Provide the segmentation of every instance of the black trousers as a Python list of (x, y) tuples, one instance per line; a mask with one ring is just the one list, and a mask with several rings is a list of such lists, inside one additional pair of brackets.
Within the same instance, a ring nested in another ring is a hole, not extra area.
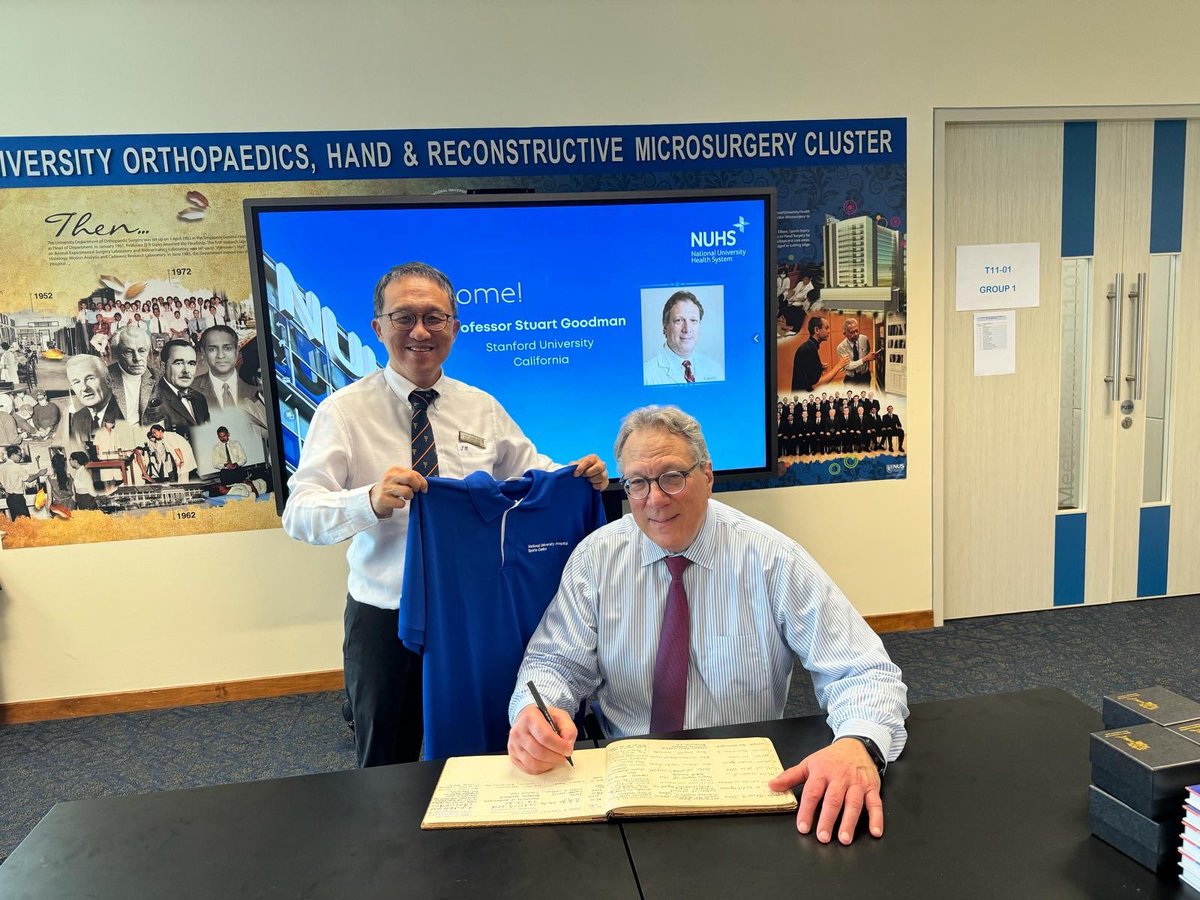
[(16, 518), (23, 517), (30, 517), (30, 514), (27, 501), (24, 495), (14, 492), (7, 494), (7, 507), (9, 512), (10, 520), (15, 521)]
[(358, 766), (369, 767), (418, 760), (423, 737), (421, 657), (404, 647), (397, 635), (398, 611), (381, 609), (355, 600), (348, 594), (344, 620), (344, 671), (347, 691), (352, 707)]

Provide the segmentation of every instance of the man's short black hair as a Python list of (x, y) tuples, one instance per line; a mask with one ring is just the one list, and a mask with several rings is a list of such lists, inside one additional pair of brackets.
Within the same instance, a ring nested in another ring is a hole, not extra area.
[(393, 267), (381, 276), (376, 285), (374, 292), (374, 316), (379, 317), (383, 314), (385, 288), (392, 282), (407, 277), (423, 279), (433, 282), (447, 295), (452, 315), (457, 315), (457, 299), (452, 283), (446, 274), (432, 265), (418, 261), (411, 261)]
[(239, 340), (237, 333), (232, 327), (224, 324), (215, 324), (205, 329), (201, 334), (197, 343), (199, 347), (203, 348), (207, 336), (211, 333), (226, 333), (233, 341), (236, 346)]
[(160, 352), (160, 359), (164, 366), (168, 363), (169, 359), (173, 354), (173, 348), (185, 348), (195, 352), (196, 348), (187, 340), (179, 338), (175, 338), (165, 342)]
[(812, 316), (808, 321), (807, 326), (810, 338), (814, 336), (816, 330), (824, 324), (824, 320), (818, 316)]

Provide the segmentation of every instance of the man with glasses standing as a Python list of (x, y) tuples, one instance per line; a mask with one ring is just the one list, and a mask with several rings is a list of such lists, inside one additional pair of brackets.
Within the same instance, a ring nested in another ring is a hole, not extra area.
[[(427, 475), (461, 478), (480, 470), (500, 479), (519, 476), (531, 469), (551, 470), (559, 466), (538, 451), (492, 395), (444, 375), (443, 368), (459, 329), (453, 286), (445, 274), (427, 264), (411, 262), (390, 269), (375, 285), (373, 329), (388, 352), (388, 365), (327, 397), (314, 414), (296, 471), (291, 478), (282, 526), (291, 537), (318, 545), (350, 540), (348, 588), (343, 646), (346, 686), (352, 707), (358, 763), (362, 767), (417, 760), (423, 735), (421, 659), (401, 644), (397, 632), (410, 499), (427, 488)], [(594, 454), (575, 462), (575, 476), (586, 477), (599, 490), (608, 485), (605, 463)]]
[[(560, 766), (577, 736), (570, 713), (584, 697), (598, 696), (607, 735), (617, 737), (760, 721), (783, 716), (795, 657), (810, 671), (818, 700), (826, 707), (834, 741), (769, 782), (775, 791), (805, 783), (796, 825), (803, 834), (815, 827), (818, 840), (851, 843), (860, 813), (866, 808), (871, 835), (883, 835), (881, 776), (887, 761), (897, 758), (905, 742), (906, 688), (879, 640), (828, 576), (802, 548), (778, 531), (712, 499), (712, 464), (698, 422), (674, 407), (646, 407), (631, 412), (621, 424), (615, 448), (632, 514), (593, 532), (576, 547), (563, 572), (559, 590), (529, 643), (510, 704), (509, 757), (523, 770), (536, 775)], [(549, 705), (558, 734), (540, 713), (525, 686), (531, 680)]]

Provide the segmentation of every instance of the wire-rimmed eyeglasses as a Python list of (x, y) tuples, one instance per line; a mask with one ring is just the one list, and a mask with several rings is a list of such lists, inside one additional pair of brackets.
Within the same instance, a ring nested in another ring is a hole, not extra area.
[(697, 467), (698, 463), (682, 471), (674, 470), (666, 471), (651, 479), (640, 477), (623, 479), (620, 483), (627, 496), (631, 499), (636, 500), (644, 499), (649, 496), (651, 483), (656, 483), (664, 494), (673, 495), (681, 493), (686, 486), (688, 475)]

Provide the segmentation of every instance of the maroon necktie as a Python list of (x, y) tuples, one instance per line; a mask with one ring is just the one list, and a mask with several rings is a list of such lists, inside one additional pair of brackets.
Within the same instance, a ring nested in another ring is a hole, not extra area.
[(665, 559), (671, 578), (655, 664), (653, 686), (650, 731), (654, 733), (682, 730), (686, 705), (690, 639), (690, 624), (688, 603), (682, 579), (683, 572), (691, 561), (682, 556), (670, 556)]
[(686, 383), (695, 383), (695, 379), (690, 360), (684, 360), (682, 364)]

